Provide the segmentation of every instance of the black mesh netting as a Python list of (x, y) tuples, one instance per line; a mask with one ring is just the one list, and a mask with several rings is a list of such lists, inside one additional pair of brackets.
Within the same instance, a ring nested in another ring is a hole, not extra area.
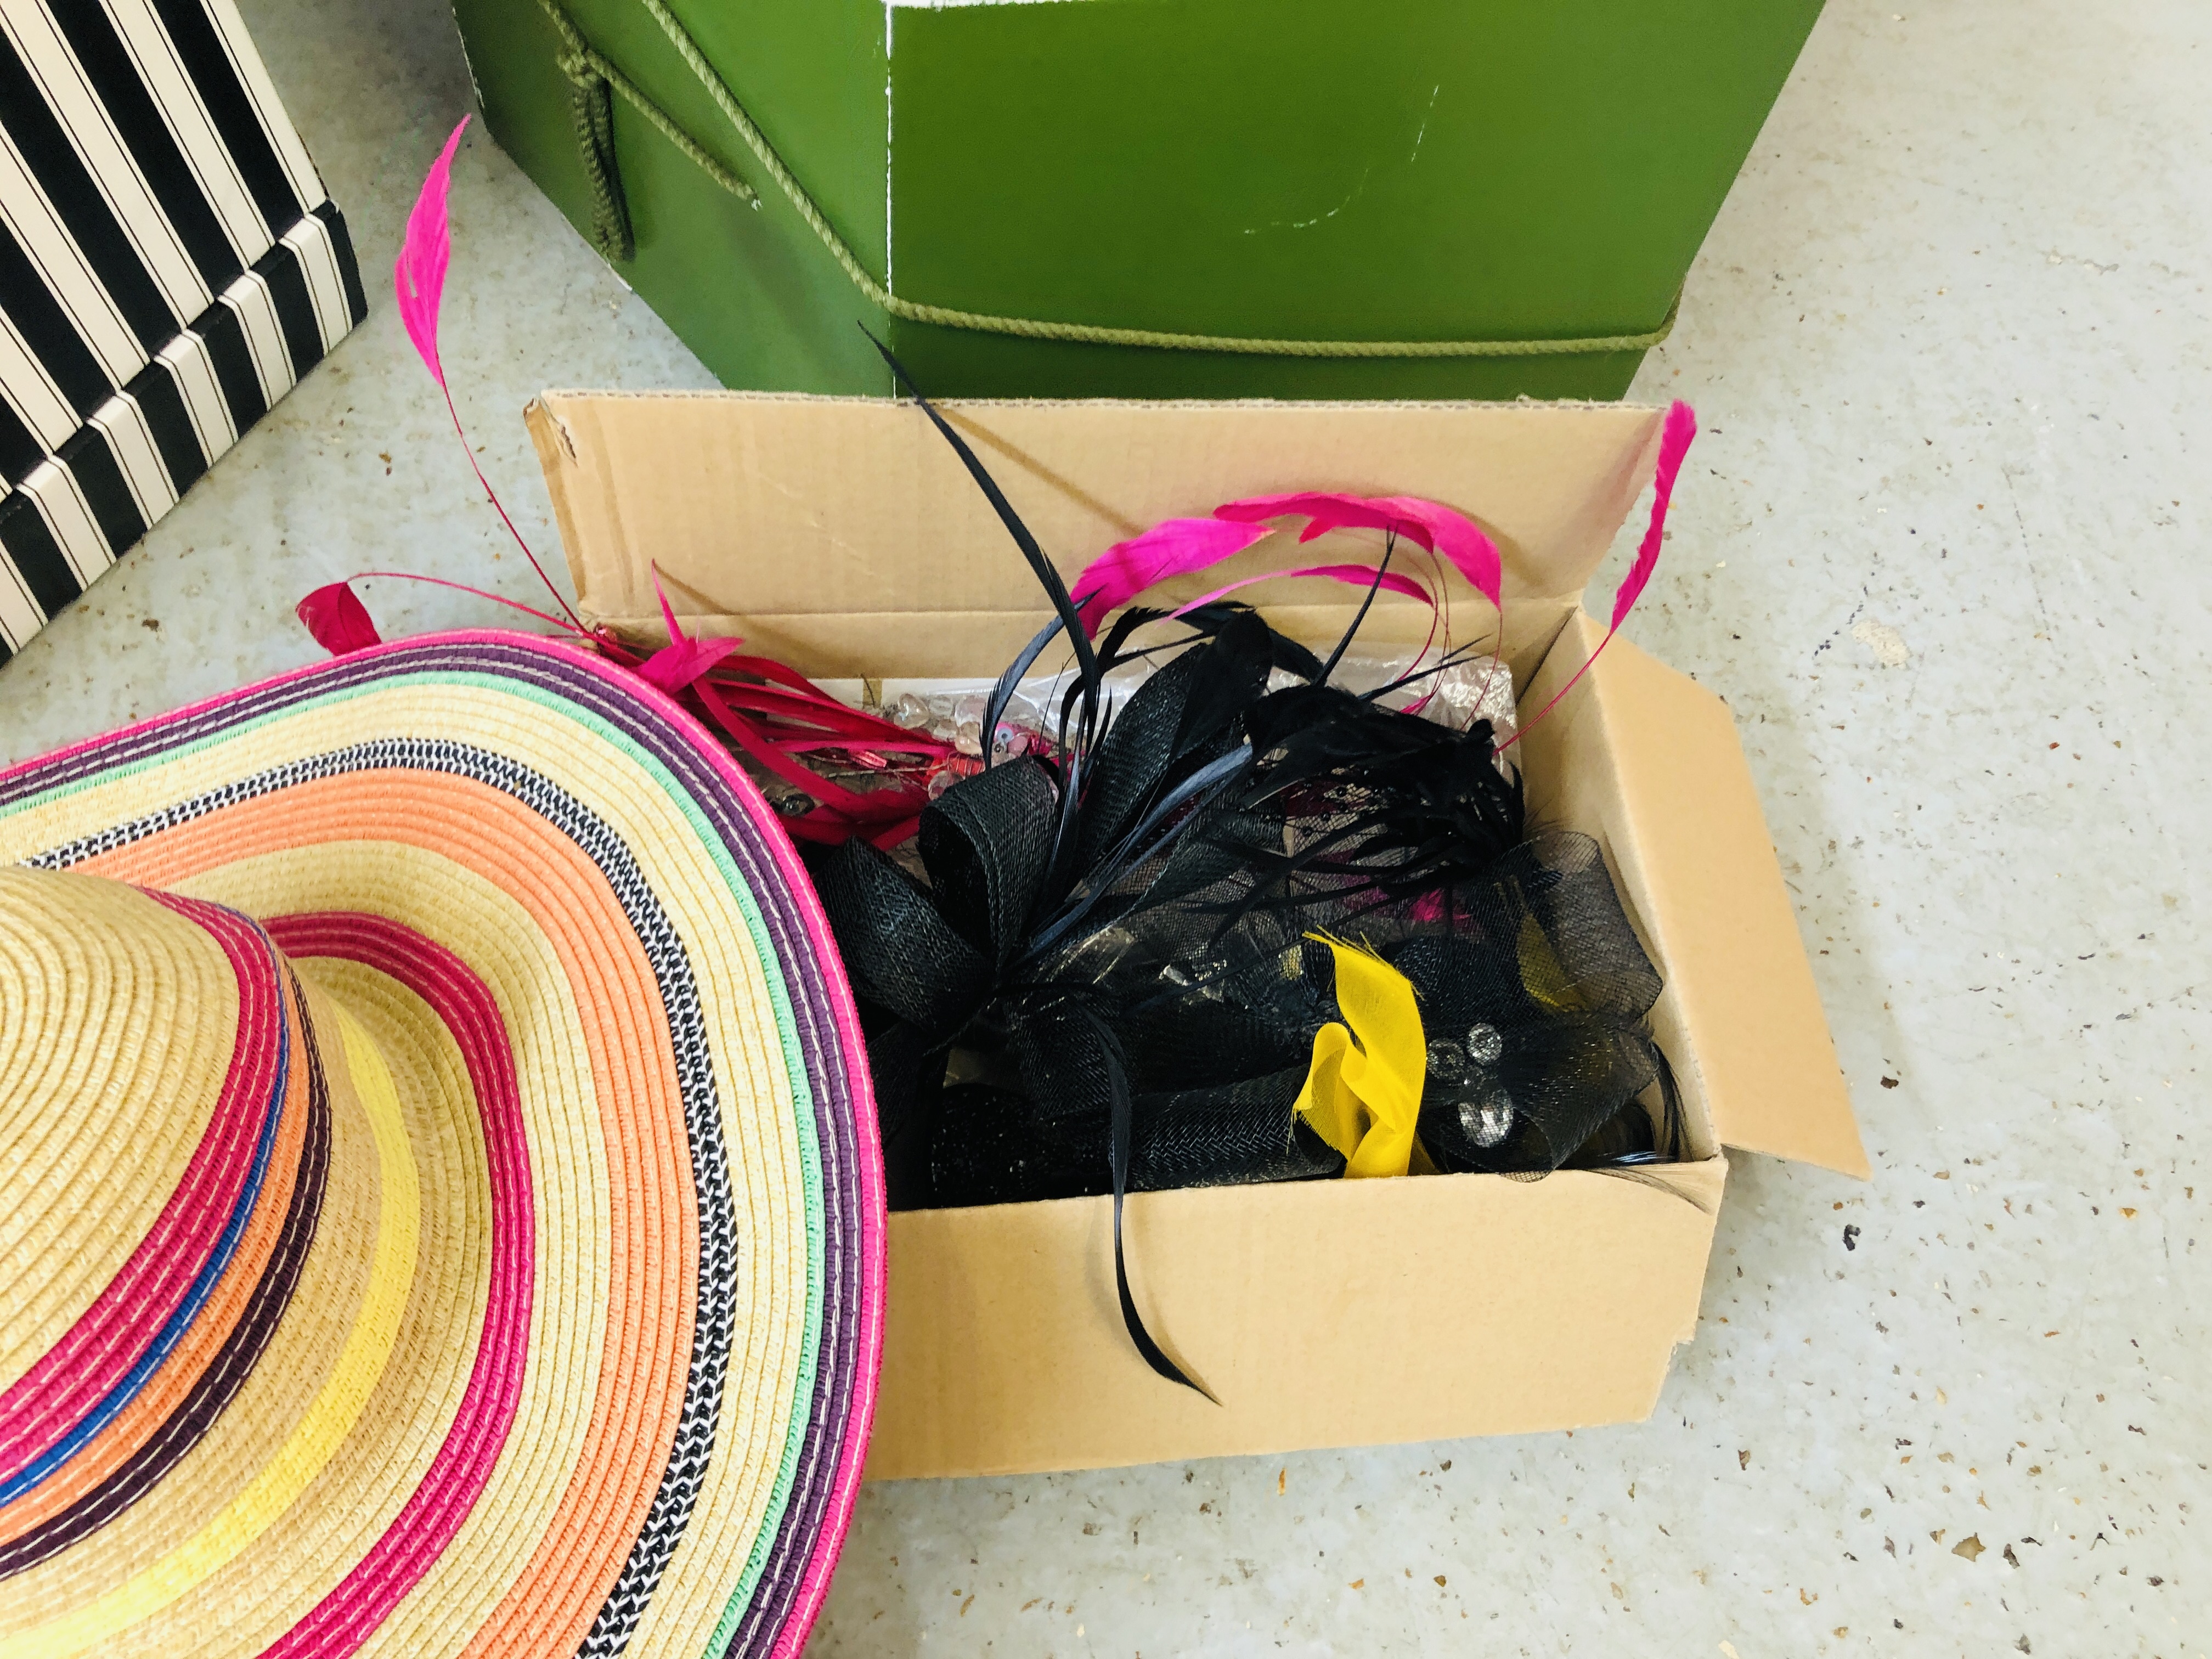
[[(1116, 1097), (1127, 1115), (1125, 1190), (1337, 1176), (1344, 1163), (1293, 1113), (1318, 1030), (1338, 1018), (1329, 936), (1373, 951), (1414, 986), (1428, 1046), (1419, 1143), (1437, 1169), (1536, 1175), (1568, 1164), (1648, 1162), (1676, 1155), (1679, 1130), (1671, 1076), (1644, 1022), (1662, 983), (1624, 913), (1596, 843), (1579, 834), (1528, 832), (1518, 776), (1498, 764), (1486, 725), (1456, 731), (1314, 680), (1321, 665), (1239, 607), (1221, 605), (1198, 620), (1191, 646), (1150, 677), (1086, 750), (1003, 763), (951, 787), (923, 814), (917, 849), (926, 883), (862, 842), (817, 856), (817, 878), (867, 1024), (894, 1208), (1018, 1201), (1113, 1191)], [(1270, 693), (1268, 669), (1285, 662), (1309, 677)]]
[[(1065, 633), (1076, 662), (1049, 754), (996, 763), (949, 789), (922, 814), (914, 852), (923, 881), (863, 841), (849, 842), (811, 860), (868, 1032), (893, 1208), (1018, 1201), (1111, 1191), (1118, 1302), (1130, 1340), (1158, 1375), (1202, 1390), (1146, 1329), (1125, 1273), (1121, 1200), (1128, 1189), (1325, 1177), (1345, 1166), (1295, 1113), (1318, 1030), (1337, 1017), (1333, 939), (1379, 954), (1413, 985), (1427, 1052), (1419, 1147), (1440, 1169), (1537, 1176), (1567, 1164), (1633, 1164), (1676, 1156), (1680, 1129), (1670, 1073), (1642, 1022), (1661, 987), (1624, 914), (1595, 844), (1578, 835), (1528, 835), (1519, 773), (1500, 764), (1486, 720), (1457, 728), (1380, 703), (1420, 677), (1358, 695), (1329, 681), (1367, 614), (1364, 605), (1326, 662), (1239, 605), (1212, 602), (1177, 617), (1188, 632), (1169, 649), (1132, 643), (1163, 615), (1126, 606), (1095, 644), (1067, 586), (969, 446), (918, 391), (917, 400), (1003, 521), (1054, 611), (1002, 676), (987, 708), (985, 756), (997, 754), (1000, 710), (1043, 649)], [(1143, 658), (1156, 669), (1111, 717), (1105, 677)], [(1367, 603), (1385, 580), (1395, 540), (1388, 540)], [(1656, 1114), (1637, 1103), (1656, 1084)]]

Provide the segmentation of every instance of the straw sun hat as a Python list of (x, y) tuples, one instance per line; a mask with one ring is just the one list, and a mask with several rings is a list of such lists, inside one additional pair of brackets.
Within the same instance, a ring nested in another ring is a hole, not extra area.
[(874, 1398), (882, 1300), (882, 1194), (862, 1046), (834, 949), (787, 838), (720, 749), (659, 694), (569, 647), (510, 635), (420, 639), (325, 663), (0, 775), (0, 1656), (795, 1654), (818, 1607), (854, 1504)]

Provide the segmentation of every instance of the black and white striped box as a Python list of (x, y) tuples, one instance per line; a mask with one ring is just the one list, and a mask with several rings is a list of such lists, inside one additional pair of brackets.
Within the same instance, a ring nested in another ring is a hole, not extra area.
[(236, 439), (365, 315), (365, 299), (347, 229), (281, 105), (232, 0), (0, 0), (0, 663), (117, 560)]

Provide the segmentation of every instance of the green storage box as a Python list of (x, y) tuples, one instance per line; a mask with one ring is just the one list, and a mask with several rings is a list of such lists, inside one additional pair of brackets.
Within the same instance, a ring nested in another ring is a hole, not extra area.
[(1618, 398), (1666, 327), (1690, 263), (1820, 10), (1815, 0), (1055, 0), (941, 5), (860, 0), (457, 0), (456, 12), (492, 134), (728, 386), (882, 395), (891, 381), (856, 323), (883, 337), (933, 393), (971, 397)]

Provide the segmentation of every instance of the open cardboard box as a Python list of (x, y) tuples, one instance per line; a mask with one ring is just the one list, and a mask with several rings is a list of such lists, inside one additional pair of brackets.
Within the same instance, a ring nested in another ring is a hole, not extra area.
[[(1533, 1182), (1482, 1174), (1220, 1188), (1131, 1195), (1126, 1228), (1133, 1291), (1152, 1328), (1220, 1399), (1218, 1406), (1153, 1375), (1127, 1339), (1115, 1300), (1107, 1197), (892, 1214), (883, 1389), (867, 1473), (874, 1479), (996, 1474), (1568, 1427), (1644, 1419), (1653, 1409), (1674, 1346), (1692, 1336), (1730, 1146), (1864, 1175), (1868, 1169), (1790, 907), (1729, 714), (1719, 699), (1620, 638), (1521, 747), (1533, 817), (1590, 834), (1604, 846), (1626, 905), (1666, 983), (1651, 1022), (1681, 1084), (1692, 1160), (1623, 1175), (1565, 1170)], [(547, 393), (528, 412), (586, 616), (647, 635), (660, 631), (650, 570), (657, 564), (687, 630), (732, 634), (816, 677), (931, 678), (995, 674), (1048, 612), (1035, 580), (950, 449), (912, 404), (771, 395)], [(1505, 560), (1504, 648), (1525, 710), (1539, 708), (1588, 657), (1601, 633), (1580, 596), (1651, 472), (1661, 423), (1656, 410), (1592, 404), (974, 402), (945, 408), (1066, 573), (1158, 520), (1267, 492), (1310, 488), (1429, 496), (1458, 507), (1491, 532)], [(1309, 578), (1257, 589), (1278, 627), (1306, 639), (1340, 633), (1361, 592)], [(1379, 602), (1360, 638), (1417, 645), (1428, 629), (1425, 607)], [(1272, 537), (1204, 582), (1329, 553)], [(1484, 603), (1462, 584), (1450, 593), (1458, 639), (1495, 626)]]

